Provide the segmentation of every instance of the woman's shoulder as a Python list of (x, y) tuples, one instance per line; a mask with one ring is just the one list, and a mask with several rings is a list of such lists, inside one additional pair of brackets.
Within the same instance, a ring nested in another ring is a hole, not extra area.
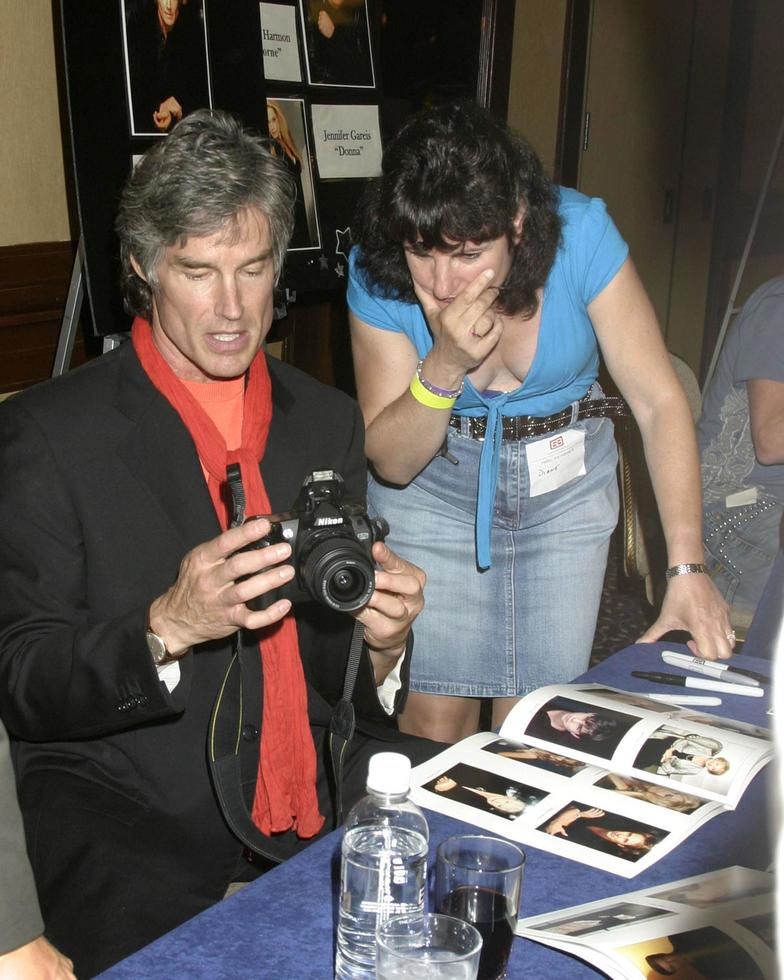
[(349, 270), (347, 294), (347, 303), (352, 312), (360, 319), (374, 326), (407, 332), (414, 330), (424, 322), (418, 304), (390, 296), (382, 285), (374, 282), (362, 264), (360, 247), (355, 246), (349, 256)]
[(561, 186), (558, 190), (558, 213), (562, 223), (562, 230), (564, 237), (578, 235), (585, 230), (587, 226), (604, 226), (611, 220), (605, 203), (602, 198), (589, 196), (573, 188)]
[(577, 284), (584, 301), (588, 302), (598, 294), (617, 272), (629, 254), (628, 245), (609, 214), (605, 203), (601, 198), (588, 196), (572, 188), (559, 187), (558, 210), (562, 225), (561, 242), (555, 265), (569, 276)]

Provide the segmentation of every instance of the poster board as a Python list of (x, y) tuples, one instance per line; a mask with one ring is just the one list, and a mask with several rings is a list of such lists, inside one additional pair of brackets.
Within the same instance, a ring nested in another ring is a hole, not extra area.
[[(124, 332), (130, 324), (119, 294), (118, 248), (113, 228), (120, 192), (136, 157), (167, 132), (179, 116), (200, 107), (221, 108), (236, 114), (245, 124), (267, 134), (269, 97), (298, 148), (295, 178), (302, 191), (302, 207), (296, 240), (288, 254), (283, 280), (291, 298), (302, 292), (340, 289), (345, 285), (346, 260), (350, 244), (350, 220), (360, 189), (374, 168), (364, 163), (376, 150), (380, 159), (380, 137), (364, 120), (376, 118), (379, 95), (377, 63), (378, 13), (375, 0), (350, 0), (351, 24), (334, 25), (332, 39), (354, 33), (360, 58), (327, 57), (312, 37), (330, 0), (156, 0), (60, 0), (60, 26), (76, 201), (82, 237), (86, 291), (94, 333), (99, 336)], [(329, 132), (313, 130), (313, 106), (325, 107)], [(346, 165), (328, 165), (329, 176), (321, 176), (318, 163), (330, 161), (326, 145), (336, 158), (343, 147)], [(334, 61), (347, 67), (342, 76), (332, 75)]]

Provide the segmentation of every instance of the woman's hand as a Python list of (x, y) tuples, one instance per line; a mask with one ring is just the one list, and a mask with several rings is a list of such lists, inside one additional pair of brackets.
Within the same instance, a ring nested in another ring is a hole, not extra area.
[(441, 307), (433, 297), (414, 282), (414, 290), (427, 318), (435, 344), (428, 355), (426, 377), (440, 387), (456, 389), (467, 372), (479, 365), (497, 345), (503, 332), (503, 322), (495, 310), (499, 290), (491, 284), (494, 275), (493, 270), (486, 269), (460, 291), (448, 305)]
[(549, 834), (557, 836), (567, 837), (566, 828), (580, 818), (591, 819), (595, 819), (604, 816), (604, 811), (598, 808), (591, 808), (581, 811), (578, 807), (574, 806), (568, 808), (547, 824), (544, 830)]
[(655, 642), (661, 635), (672, 630), (687, 630), (693, 638), (687, 644), (692, 653), (707, 660), (728, 659), (732, 656), (735, 643), (735, 636), (731, 624), (728, 606), (707, 574), (693, 573), (673, 577), (669, 581), (659, 617), (637, 642)]

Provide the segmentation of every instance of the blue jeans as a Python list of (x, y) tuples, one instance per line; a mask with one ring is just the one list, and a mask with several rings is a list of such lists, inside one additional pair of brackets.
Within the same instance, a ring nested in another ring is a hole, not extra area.
[(598, 614), (610, 535), (617, 523), (618, 495), (616, 475), (617, 451), (610, 419), (580, 421), (574, 426), (585, 431), (586, 473), (554, 491), (530, 498), (526, 446), (537, 439), (503, 443), (491, 538), (492, 568), (479, 572), (476, 563), (474, 529), (480, 443), (449, 429), (448, 449), (459, 465), (437, 456), (406, 488), (392, 487), (370, 480), (368, 493), (371, 512), (387, 518), (391, 529), (388, 541), (393, 549), (426, 571), (425, 608), (414, 624), (414, 646), (411, 669), (411, 690), (427, 693), (479, 697), (521, 696), (545, 684), (569, 681), (587, 668)]
[(703, 511), (703, 533), (707, 568), (713, 580), (728, 603), (753, 612), (764, 588), (779, 547), (779, 526), (782, 519), (782, 504), (770, 495), (760, 493), (756, 503), (733, 508), (709, 507)]

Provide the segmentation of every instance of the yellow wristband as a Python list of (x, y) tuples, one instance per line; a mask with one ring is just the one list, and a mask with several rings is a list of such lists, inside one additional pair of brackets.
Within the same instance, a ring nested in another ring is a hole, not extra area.
[(418, 376), (414, 375), (410, 384), (410, 391), (413, 397), (420, 403), (428, 407), (436, 409), (451, 409), (455, 403), (457, 399), (456, 397), (446, 397), (435, 394), (427, 389), (421, 382)]

